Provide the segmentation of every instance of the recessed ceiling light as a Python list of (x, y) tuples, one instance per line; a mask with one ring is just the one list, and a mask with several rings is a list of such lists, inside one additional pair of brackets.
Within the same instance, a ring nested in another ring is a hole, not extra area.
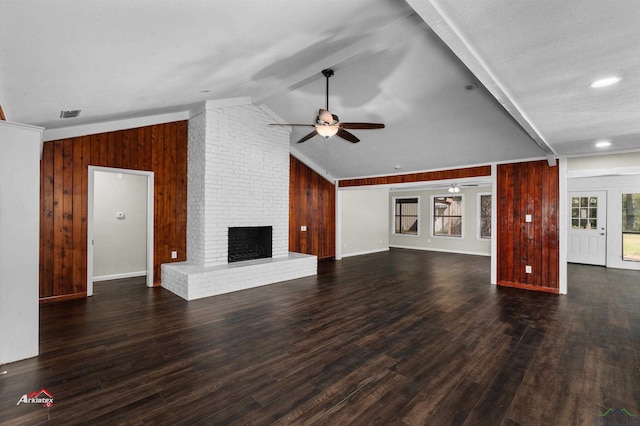
[(595, 145), (598, 148), (603, 148), (607, 147), (611, 145), (611, 142), (608, 140), (599, 140), (601, 141), (597, 141)]
[(595, 81), (591, 83), (590, 87), (595, 88), (600, 88), (609, 86), (617, 83), (622, 79), (619, 77), (608, 77), (603, 79), (595, 80)]

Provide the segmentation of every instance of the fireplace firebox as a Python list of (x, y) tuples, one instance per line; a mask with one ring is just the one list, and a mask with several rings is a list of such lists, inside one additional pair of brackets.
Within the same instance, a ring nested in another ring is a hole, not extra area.
[(229, 227), (228, 232), (228, 263), (255, 259), (268, 258), (272, 257), (272, 226), (259, 226), (257, 227)]

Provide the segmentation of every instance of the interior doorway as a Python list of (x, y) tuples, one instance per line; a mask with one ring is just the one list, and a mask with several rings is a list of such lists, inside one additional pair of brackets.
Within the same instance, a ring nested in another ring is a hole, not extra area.
[[(147, 287), (152, 287), (154, 282), (153, 273), (153, 197), (154, 177), (153, 172), (90, 166), (88, 172), (88, 213), (87, 236), (87, 296), (93, 295), (94, 281), (101, 279), (112, 279), (145, 274)], [(106, 194), (104, 183), (117, 178), (122, 184), (127, 178), (130, 183), (137, 182), (137, 192), (130, 193), (129, 198), (141, 198), (141, 201), (130, 200), (133, 204), (129, 204), (129, 212), (119, 204), (124, 202), (117, 186), (109, 187)], [(125, 269), (134, 268), (133, 272), (121, 274), (113, 274), (104, 261), (95, 258), (97, 252), (102, 257), (111, 255), (115, 262), (117, 258), (126, 263)], [(125, 234), (122, 242), (124, 246), (118, 247), (118, 237), (112, 238), (110, 234), (118, 232), (118, 229), (137, 235), (138, 242), (130, 243), (124, 238), (135, 237)], [(127, 222), (141, 214), (145, 216), (141, 222), (139, 217), (135, 227), (144, 229), (126, 229), (126, 225), (135, 225)], [(126, 253), (136, 244), (142, 244), (142, 253)], [(101, 197), (110, 197), (106, 202), (107, 208), (104, 201)], [(96, 246), (98, 236), (100, 240), (100, 246)], [(96, 278), (96, 271), (100, 274), (102, 278)]]

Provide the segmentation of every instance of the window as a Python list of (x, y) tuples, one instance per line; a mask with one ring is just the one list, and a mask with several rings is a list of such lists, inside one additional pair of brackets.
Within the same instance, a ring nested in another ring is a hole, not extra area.
[(399, 234), (418, 235), (419, 209), (419, 200), (416, 196), (409, 198), (394, 198), (394, 218), (395, 224), (394, 229), (394, 233)]
[(491, 194), (487, 194), (480, 193), (478, 196), (478, 235), (480, 239), (491, 239), (491, 228), (492, 198)]
[(572, 197), (571, 202), (571, 225), (572, 229), (597, 229), (597, 217), (598, 197), (588, 197)]
[(433, 202), (433, 222), (432, 232), (433, 236), (462, 237), (462, 196), (435, 196), (432, 198)]
[(622, 242), (623, 246), (622, 255), (622, 260), (633, 261), (640, 261), (640, 193), (630, 193), (628, 194), (622, 194)]

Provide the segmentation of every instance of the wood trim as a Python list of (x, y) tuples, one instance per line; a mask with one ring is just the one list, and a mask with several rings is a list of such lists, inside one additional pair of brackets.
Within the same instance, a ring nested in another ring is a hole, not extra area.
[(347, 179), (339, 181), (339, 187), (365, 186), (394, 184), (420, 182), (427, 181), (476, 177), (491, 176), (491, 165), (479, 166), (467, 168), (443, 170), (439, 171), (425, 172), (366, 178)]
[(5, 121), (6, 121), (6, 117), (3, 110), (1, 103), (0, 106), (0, 120)]
[(503, 281), (497, 281), (497, 285), (505, 287), (515, 288), (529, 290), (544, 292), (555, 294), (559, 294), (559, 289), (555, 288), (550, 288), (533, 285)]
[[(187, 164), (188, 121), (176, 122), (52, 141), (44, 143), (41, 165), (40, 228), (40, 298), (54, 301), (63, 300), (65, 295), (87, 294), (87, 229), (88, 165), (154, 172), (154, 285), (159, 285), (161, 278), (161, 264), (186, 260)], [(178, 250), (178, 259), (171, 259), (171, 250)]]
[(45, 297), (41, 297), (39, 300), (39, 304), (45, 304), (64, 301), (67, 300), (78, 299), (87, 297), (87, 292), (79, 292), (77, 293), (71, 293), (62, 295)]

